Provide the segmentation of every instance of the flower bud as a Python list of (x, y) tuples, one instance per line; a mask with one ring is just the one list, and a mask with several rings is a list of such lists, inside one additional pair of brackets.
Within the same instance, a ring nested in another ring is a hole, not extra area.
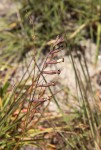
[(56, 64), (62, 62), (64, 62), (64, 58), (60, 58), (62, 59), (54, 60), (46, 62), (46, 64)]
[(57, 71), (54, 70), (50, 70), (52, 71), (42, 71), (42, 74), (50, 74), (48, 75), (60, 74), (60, 70), (55, 70)]
[(40, 84), (42, 85), (37, 85), (37, 87), (46, 87), (55, 86), (57, 84), (54, 82), (50, 82), (52, 83)]

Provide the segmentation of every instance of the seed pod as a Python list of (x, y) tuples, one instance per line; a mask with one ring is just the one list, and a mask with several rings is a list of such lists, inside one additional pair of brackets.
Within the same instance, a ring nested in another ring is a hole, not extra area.
[(44, 102), (48, 99), (40, 98), (35, 98), (32, 100), (31, 101), (35, 103), (41, 102)]

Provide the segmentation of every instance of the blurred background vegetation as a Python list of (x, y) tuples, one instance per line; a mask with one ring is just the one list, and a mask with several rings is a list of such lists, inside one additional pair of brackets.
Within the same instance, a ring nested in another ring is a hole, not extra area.
[[(13, 5), (12, 3), (16, 3), (15, 4), (14, 8), (12, 7), (12, 12), (8, 9), (5, 13), (1, 15), (0, 19), (2, 23), (1, 22), (0, 31), (0, 52), (1, 50), (0, 56), (1, 62), (6, 59), (8, 61), (9, 56), (10, 58), (9, 62), (10, 61), (18, 61), (29, 51), (33, 48), (33, 46), (40, 49), (41, 50), (47, 49), (47, 42), (52, 39), (58, 35), (64, 34), (65, 31), (69, 39), (74, 40), (70, 43), (79, 43), (80, 40), (84, 38), (91, 38), (93, 39), (95, 43), (98, 38), (97, 37), (97, 29), (98, 29), (101, 22), (101, 14), (100, 16), (101, 10), (101, 1), (99, 0), (76, 0), (48, 0), (50, 1), (45, 0), (41, 1), (41, 0), (24, 0), (19, 1), (15, 0), (9, 3), (9, 5)], [(7, 5), (6, 2), (5, 5)]]

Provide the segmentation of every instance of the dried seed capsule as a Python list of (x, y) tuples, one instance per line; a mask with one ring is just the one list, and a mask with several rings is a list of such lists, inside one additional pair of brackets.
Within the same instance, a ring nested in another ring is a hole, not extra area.
[(40, 98), (35, 98), (30, 101), (36, 103), (40, 102), (44, 102), (48, 99)]

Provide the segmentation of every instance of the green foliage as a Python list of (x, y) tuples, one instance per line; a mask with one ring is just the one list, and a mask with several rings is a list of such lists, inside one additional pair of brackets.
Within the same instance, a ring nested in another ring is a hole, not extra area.
[[(1, 33), (0, 36), (1, 42), (2, 40), (1, 48), (5, 49), (3, 53), (3, 58), (7, 58), (10, 57), (10, 54), (16, 57), (16, 61), (21, 60), (29, 50), (31, 50), (33, 46), (43, 49), (48, 41), (53, 38), (60, 34), (63, 34), (63, 24), (66, 31), (68, 35), (68, 39), (73, 32), (75, 32), (75, 26), (78, 26), (78, 28), (82, 25), (88, 22), (85, 28), (90, 27), (92, 27), (94, 22), (99, 21), (100, 21), (100, 1), (96, 2), (93, 0), (86, 1), (76, 0), (78, 1), (72, 0), (62, 0), (64, 1), (58, 0), (48, 0), (50, 1), (45, 0), (41, 1), (42, 0), (25, 0), (20, 2), (18, 1), (21, 5), (21, 8), (17, 7), (17, 9), (15, 12), (17, 16), (18, 17), (14, 17), (15, 14), (9, 14), (8, 17), (4, 18), (4, 21), (3, 28), (0, 29)], [(75, 37), (76, 38), (78, 42), (82, 37), (81, 30), (80, 29), (80, 34), (76, 34)], [(14, 0), (15, 2), (18, 0)], [(84, 34), (88, 34), (90, 33), (86, 33)], [(7, 20), (10, 19), (10, 21)]]

